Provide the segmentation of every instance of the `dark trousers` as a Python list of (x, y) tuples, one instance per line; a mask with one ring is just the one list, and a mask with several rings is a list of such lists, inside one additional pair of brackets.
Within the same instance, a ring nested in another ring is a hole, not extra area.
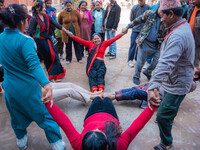
[(105, 33), (98, 33), (100, 34), (102, 38), (102, 43), (105, 39)]
[(179, 107), (185, 96), (186, 95), (176, 95), (170, 94), (166, 92), (164, 93), (164, 97), (158, 109), (157, 114), (157, 122), (159, 127), (160, 133), (161, 143), (167, 146), (168, 146), (172, 145), (173, 139), (171, 132), (173, 123), (173, 121), (175, 117), (176, 116), (179, 109)]
[(136, 55), (135, 57), (136, 53), (136, 47), (137, 45), (135, 41), (139, 33), (140, 32), (132, 32), (131, 37), (131, 42), (129, 50), (128, 59), (128, 61), (133, 61), (133, 59), (136, 59)]
[(105, 80), (104, 80), (106, 72), (106, 67), (103, 61), (96, 59), (95, 60), (91, 68), (88, 76), (89, 80), (90, 87), (92, 90), (92, 87), (97, 87), (99, 85), (105, 85)]
[(110, 98), (106, 97), (103, 101), (100, 97), (96, 97), (92, 102), (92, 104), (91, 104), (89, 109), (85, 117), (85, 120), (92, 115), (96, 113), (101, 113), (99, 112), (106, 113), (107, 113), (111, 115), (117, 119), (119, 120), (114, 106)]
[(62, 55), (63, 53), (63, 43), (61, 38), (56, 38), (58, 42), (57, 43), (55, 46), (56, 50), (57, 50), (58, 54)]
[(121, 91), (116, 91), (115, 94), (115, 98), (118, 100), (116, 101), (127, 100), (134, 100), (136, 99), (143, 100), (147, 101), (147, 92), (140, 90), (135, 87), (132, 87), (132, 88), (120, 90)]
[(88, 52), (89, 54), (89, 49), (83, 45), (80, 45), (80, 50), (81, 48), (80, 52), (81, 50), (81, 55), (83, 58), (84, 54), (84, 50)]
[(73, 43), (75, 51), (75, 56), (76, 54), (77, 61), (82, 60), (80, 48), (80, 44), (72, 39), (70, 37), (68, 40), (68, 43), (66, 43), (66, 60), (71, 62), (72, 58), (72, 40), (73, 42)]

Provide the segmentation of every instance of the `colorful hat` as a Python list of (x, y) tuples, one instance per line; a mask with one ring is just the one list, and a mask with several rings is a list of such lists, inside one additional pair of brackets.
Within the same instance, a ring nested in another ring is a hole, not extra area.
[(179, 7), (183, 7), (182, 6), (180, 2), (180, 0), (160, 0), (160, 10), (164, 10), (171, 9)]

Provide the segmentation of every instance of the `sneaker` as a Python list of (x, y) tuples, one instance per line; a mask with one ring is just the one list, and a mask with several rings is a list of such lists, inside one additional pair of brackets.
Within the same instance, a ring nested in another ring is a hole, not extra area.
[(66, 64), (70, 64), (71, 63), (68, 59), (66, 62)]
[(133, 61), (129, 60), (131, 61), (128, 61), (128, 66), (132, 68), (134, 67)]
[(146, 102), (148, 101), (142, 100), (141, 104), (140, 104), (139, 108), (145, 109), (146, 108), (148, 103)]
[(109, 52), (108, 51), (106, 55), (105, 53), (105, 57), (107, 57), (111, 56), (111, 53)]
[(64, 60), (64, 59), (63, 55), (60, 55), (60, 59)]
[(140, 82), (139, 78), (133, 77), (133, 83), (137, 85), (141, 84), (140, 83)]
[(111, 60), (116, 58), (116, 54), (112, 53), (110, 53), (110, 55), (109, 59)]
[(81, 64), (83, 63), (83, 60), (81, 60), (77, 61)]
[(143, 69), (147, 69), (150, 65), (147, 61), (143, 67)]
[(149, 81), (151, 79), (151, 75), (148, 74), (146, 70), (144, 70), (143, 73), (147, 78)]

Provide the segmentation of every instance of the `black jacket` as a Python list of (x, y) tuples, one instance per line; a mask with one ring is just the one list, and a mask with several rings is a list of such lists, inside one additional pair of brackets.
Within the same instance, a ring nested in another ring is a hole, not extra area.
[(107, 19), (106, 26), (105, 24), (105, 20), (107, 16), (108, 10), (108, 6), (107, 6), (104, 17), (103, 18), (103, 27), (106, 27), (108, 29), (117, 29), (120, 18), (121, 9), (119, 5), (118, 5), (116, 1), (115, 1), (112, 7), (111, 8), (109, 15)]

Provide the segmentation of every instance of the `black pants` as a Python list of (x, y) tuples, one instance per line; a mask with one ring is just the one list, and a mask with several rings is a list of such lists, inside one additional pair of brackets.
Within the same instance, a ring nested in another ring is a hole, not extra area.
[(82, 58), (84, 55), (84, 50), (88, 52), (89, 54), (89, 49), (83, 45), (80, 45), (81, 53)]
[(73, 41), (75, 52), (75, 56), (76, 54), (77, 61), (82, 60), (80, 48), (80, 44), (72, 39), (70, 37), (68, 40), (68, 43), (66, 43), (66, 60), (71, 62), (72, 58), (72, 41)]
[(104, 80), (106, 72), (106, 67), (103, 61), (96, 59), (95, 60), (91, 68), (88, 76), (89, 80), (90, 87), (92, 90), (92, 87), (97, 87), (99, 85), (105, 85), (105, 80)]
[(56, 38), (58, 42), (57, 43), (55, 46), (56, 50), (57, 50), (58, 54), (62, 55), (63, 53), (63, 43), (61, 38)]
[(96, 113), (101, 113), (99, 112), (107, 113), (111, 115), (117, 119), (119, 120), (114, 106), (110, 98), (106, 97), (103, 101), (100, 97), (96, 97), (92, 102), (92, 104), (91, 104), (89, 109), (86, 115), (85, 120), (92, 115)]
[(98, 33), (100, 34), (102, 38), (102, 43), (105, 39), (105, 33)]

